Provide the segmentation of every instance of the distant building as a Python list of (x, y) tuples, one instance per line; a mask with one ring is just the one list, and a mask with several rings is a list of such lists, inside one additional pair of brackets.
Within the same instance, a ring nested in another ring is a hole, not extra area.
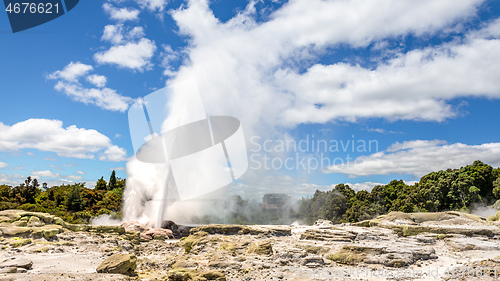
[(285, 206), (289, 206), (291, 203), (291, 196), (286, 194), (272, 193), (270, 194), (265, 194), (262, 199), (262, 205), (263, 209), (268, 210), (276, 210), (284, 207)]

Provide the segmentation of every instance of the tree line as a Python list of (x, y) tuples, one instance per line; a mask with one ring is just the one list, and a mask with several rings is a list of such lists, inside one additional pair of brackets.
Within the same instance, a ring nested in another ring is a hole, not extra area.
[(124, 187), (125, 189), (126, 179), (117, 178), (114, 169), (111, 174), (108, 183), (102, 176), (93, 188), (87, 188), (84, 183), (65, 184), (48, 188), (41, 188), (37, 179), (29, 177), (22, 183), (18, 186), (0, 185), (0, 210), (11, 209), (19, 209), (23, 210), (49, 213), (58, 216), (71, 223), (87, 223), (93, 217), (104, 214), (108, 214), (116, 218), (121, 218), (122, 198)]
[(317, 190), (311, 198), (303, 198), (299, 202), (299, 208), (295, 214), (297, 219), (310, 224), (319, 219), (326, 219), (336, 223), (355, 222), (372, 218), (391, 211), (412, 212), (435, 212), (453, 210), (469, 212), (474, 204), (490, 205), (500, 198), (500, 168), (495, 168), (478, 160), (469, 165), (456, 169), (443, 170), (427, 174), (417, 183), (410, 185), (401, 180), (393, 180), (389, 184), (376, 186), (369, 192), (365, 190), (355, 191), (346, 184), (338, 184), (331, 190), (326, 192)]
[[(469, 165), (456, 169), (451, 169), (432, 172), (422, 177), (419, 182), (409, 186), (402, 180), (394, 180), (386, 185), (375, 186), (371, 191), (362, 190), (356, 191), (346, 184), (337, 184), (332, 190), (324, 191), (316, 190), (313, 196), (299, 200), (297, 204), (288, 205), (272, 211), (263, 209), (261, 204), (254, 200), (246, 200), (236, 195), (222, 203), (223, 209), (230, 210), (223, 218), (211, 216), (192, 218), (194, 223), (281, 224), (287, 224), (297, 220), (310, 225), (319, 219), (327, 219), (335, 223), (354, 222), (369, 219), (392, 211), (413, 212), (434, 212), (452, 210), (469, 212), (474, 204), (490, 205), (500, 198), (500, 168), (495, 168), (478, 160)], [(108, 213), (116, 218), (121, 218), (122, 198), (126, 180), (117, 178), (113, 170), (108, 183), (102, 176), (93, 188), (87, 188), (83, 182), (67, 185), (53, 186), (47, 189), (41, 189), (37, 179), (28, 178), (18, 186), (0, 185), (0, 210), (9, 209), (19, 209), (51, 213), (73, 223), (86, 223), (93, 217)]]

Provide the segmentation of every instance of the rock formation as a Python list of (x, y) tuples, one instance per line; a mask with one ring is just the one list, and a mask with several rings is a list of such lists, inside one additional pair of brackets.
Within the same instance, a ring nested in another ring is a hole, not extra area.
[(153, 229), (136, 222), (128, 222), (118, 226), (73, 225), (47, 214), (14, 210), (0, 211), (0, 279), (19, 280), (129, 280), (131, 274), (136, 274), (138, 279), (161, 280), (355, 280), (401, 280), (401, 272), (419, 273), (420, 280), (464, 280), (459, 274), (470, 274), (468, 280), (498, 280), (500, 273), (500, 262), (499, 223), (494, 219), (487, 220), (473, 215), (455, 212), (427, 213), (405, 213), (393, 212), (370, 220), (352, 224), (332, 224), (328, 221), (320, 221), (312, 226), (204, 225), (189, 229), (189, 235), (180, 239), (164, 239), (174, 237), (175, 227), (173, 222), (163, 228)]

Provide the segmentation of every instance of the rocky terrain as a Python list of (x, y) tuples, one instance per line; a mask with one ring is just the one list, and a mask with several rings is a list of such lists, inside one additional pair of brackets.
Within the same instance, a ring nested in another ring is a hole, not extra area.
[(428, 213), (392, 213), (359, 223), (334, 225), (328, 221), (319, 221), (313, 226), (254, 226), (232, 225), (204, 225), (193, 228), (173, 227), (169, 222), (167, 229), (153, 229), (135, 222), (127, 222), (119, 226), (100, 226), (68, 224), (59, 218), (47, 214), (14, 210), (0, 211), (0, 280), (500, 280), (500, 223), (496, 222), (500, 216), (493, 216), (488, 219), (456, 212)]

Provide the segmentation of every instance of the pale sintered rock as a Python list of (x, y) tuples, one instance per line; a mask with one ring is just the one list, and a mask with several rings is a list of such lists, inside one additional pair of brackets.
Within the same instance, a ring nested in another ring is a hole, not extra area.
[(135, 255), (131, 254), (121, 254), (117, 253), (112, 255), (106, 259), (97, 267), (96, 271), (99, 273), (108, 273), (129, 274), (134, 274), (135, 270), (137, 266), (137, 259)]
[(25, 259), (9, 258), (10, 259), (6, 259), (1, 262), (0, 263), (0, 268), (8, 268), (13, 267), (20, 268), (31, 269), (33, 264), (34, 263), (30, 260)]
[(42, 237), (47, 238), (51, 238), (63, 231), (62, 226), (58, 225), (44, 225), (46, 226), (38, 227), (33, 227), (32, 230), (32, 236), (36, 238), (40, 238)]
[(33, 243), (31, 239), (17, 239), (10, 242), (9, 245), (14, 248), (19, 247), (21, 247), (25, 245)]
[(3, 268), (0, 268), (0, 274), (15, 273), (19, 272), (17, 271), (19, 270), (15, 267), (7, 267)]
[(455, 250), (460, 251), (474, 250), (489, 251), (500, 250), (500, 244), (496, 242), (490, 241), (486, 241), (481, 239), (469, 237), (465, 237), (463, 238), (451, 238), (445, 239), (446, 244)]
[(124, 227), (117, 225), (90, 225), (88, 229), (89, 232), (104, 233), (114, 233), (123, 234), (126, 232), (125, 231)]
[(337, 230), (317, 229), (309, 229), (302, 233), (299, 239), (304, 240), (310, 240), (327, 241), (348, 242), (352, 242), (356, 237), (356, 235), (346, 231)]
[(19, 210), (3, 210), (5, 211), (0, 211), (0, 217), (1, 217), (3, 222), (11, 222), (19, 220), (22, 217), (18, 214), (23, 212), (25, 211)]
[(29, 235), (31, 232), (31, 228), (27, 227), (8, 226), (6, 227), (0, 227), (0, 230), (4, 236), (20, 236)]
[(31, 216), (28, 221), (27, 226), (34, 227), (42, 226), (43, 224), (39, 218), (35, 216)]
[(247, 253), (248, 254), (267, 255), (271, 255), (273, 254), (272, 245), (270, 241), (268, 240), (264, 240), (266, 241), (261, 241), (254, 243), (248, 248)]

